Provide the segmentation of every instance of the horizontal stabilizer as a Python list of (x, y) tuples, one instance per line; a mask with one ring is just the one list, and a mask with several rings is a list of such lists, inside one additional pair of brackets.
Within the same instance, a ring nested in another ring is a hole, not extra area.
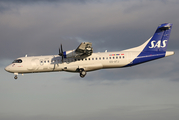
[(170, 56), (175, 54), (174, 51), (166, 51), (165, 57)]

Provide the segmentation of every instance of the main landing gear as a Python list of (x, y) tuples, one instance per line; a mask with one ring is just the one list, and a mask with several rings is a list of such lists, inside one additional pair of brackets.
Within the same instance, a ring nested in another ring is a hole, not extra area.
[(82, 68), (80, 69), (79, 70), (80, 76), (81, 78), (85, 77), (86, 73), (87, 74), (85, 70)]

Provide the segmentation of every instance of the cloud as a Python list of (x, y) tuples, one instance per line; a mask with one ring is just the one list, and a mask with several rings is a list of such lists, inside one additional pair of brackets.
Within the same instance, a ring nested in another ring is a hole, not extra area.
[(119, 108), (114, 108), (103, 110), (101, 112), (93, 114), (93, 115), (91, 114), (75, 116), (63, 116), (59, 117), (53, 116), (44, 115), (28, 116), (30, 117), (16, 116), (18, 115), (11, 117), (9, 116), (4, 118), (3, 120), (19, 120), (30, 119), (43, 120), (47, 120), (51, 119), (56, 120), (62, 119), (60, 120), (79, 120), (90, 119), (107, 120), (111, 119), (112, 120), (120, 119), (127, 120), (133, 119), (134, 120), (143, 120), (143, 119), (147, 120), (154, 119), (163, 120), (167, 118), (168, 119), (172, 118), (173, 120), (177, 120), (178, 115), (177, 113), (178, 109), (178, 105), (157, 105), (153, 106), (149, 105), (151, 106), (134, 106), (130, 107), (126, 106), (123, 106)]
[[(109, 3), (101, 2), (96, 3), (94, 2), (89, 2), (85, 4), (62, 3), (48, 4), (39, 4), (21, 5), (15, 4), (10, 6), (12, 10), (1, 13), (0, 14), (1, 43), (0, 48), (1, 51), (5, 51), (1, 55), (6, 58), (11, 58), (11, 59), (22, 56), (26, 54), (33, 55), (57, 54), (60, 43), (63, 43), (65, 50), (74, 49), (79, 45), (79, 39), (92, 42), (95, 52), (102, 51), (106, 49), (109, 51), (126, 49), (132, 47), (137, 46), (141, 44), (147, 40), (154, 32), (158, 25), (164, 22), (168, 22), (175, 23), (171, 35), (171, 40), (170, 44), (169, 49), (178, 49), (177, 42), (178, 35), (176, 31), (179, 25), (177, 21), (178, 21), (178, 8), (176, 2), (170, 2), (166, 4), (162, 2), (158, 1), (146, 1), (142, 2), (136, 1), (135, 2), (129, 1), (118, 1)], [(155, 5), (151, 8), (151, 5)], [(167, 10), (163, 8), (168, 8)]]
[(114, 119), (119, 119), (119, 118), (128, 120), (132, 118), (141, 120), (143, 119), (150, 120), (152, 115), (153, 120), (155, 118), (163, 119), (161, 117), (162, 113), (165, 117), (169, 117), (174, 119), (178, 117), (178, 99), (177, 95), (178, 87), (178, 82), (172, 82), (161, 79), (157, 79), (148, 81), (144, 80), (136, 80), (128, 81), (124, 80), (118, 81), (112, 81), (112, 85), (102, 84), (96, 84), (96, 81), (76, 80), (78, 79), (65, 80), (69, 76), (64, 77), (63, 75), (58, 73), (44, 74), (39, 74), (20, 76), (17, 81), (11, 79), (12, 76), (7, 76), (1, 70), (1, 77), (4, 77), (1, 80), (0, 88), (2, 92), (0, 94), (2, 96), (1, 101), (0, 117), (1, 119), (16, 120), (33, 119), (42, 120), (54, 119), (71, 120), (98, 119), (109, 120), (109, 118)]

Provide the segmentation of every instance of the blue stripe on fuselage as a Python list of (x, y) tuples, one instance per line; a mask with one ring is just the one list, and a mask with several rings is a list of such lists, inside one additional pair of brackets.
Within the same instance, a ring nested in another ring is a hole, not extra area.
[(138, 56), (138, 57), (134, 59), (131, 63), (125, 66), (126, 67), (135, 65), (139, 64), (153, 60), (158, 59), (164, 57), (165, 57), (166, 52), (165, 51), (155, 52), (157, 51), (153, 52), (152, 51), (150, 52), (141, 52)]

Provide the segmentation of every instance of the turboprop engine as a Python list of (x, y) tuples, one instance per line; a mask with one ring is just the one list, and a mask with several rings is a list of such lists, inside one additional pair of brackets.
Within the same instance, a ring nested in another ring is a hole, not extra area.
[(93, 52), (92, 43), (88, 42), (84, 42), (80, 44), (76, 50), (75, 49), (73, 50), (65, 51), (63, 52), (62, 48), (62, 44), (61, 46), (61, 50), (62, 52), (59, 53), (59, 55), (64, 57), (65, 58), (78, 57), (86, 55), (84, 56), (90, 56)]

